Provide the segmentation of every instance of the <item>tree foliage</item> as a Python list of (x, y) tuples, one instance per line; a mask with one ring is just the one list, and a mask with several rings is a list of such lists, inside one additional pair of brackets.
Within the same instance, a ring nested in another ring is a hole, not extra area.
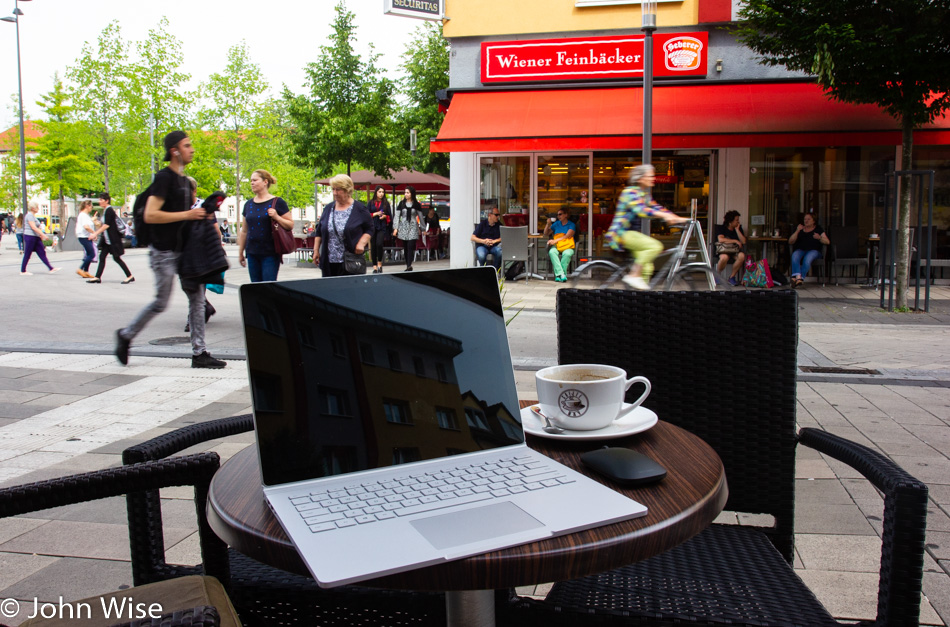
[(169, 24), (168, 19), (163, 17), (157, 26), (149, 31), (145, 40), (136, 43), (137, 59), (129, 63), (126, 69), (129, 103), (125, 119), (125, 127), (128, 131), (141, 133), (140, 137), (150, 137), (149, 142), (140, 142), (144, 159), (159, 163), (164, 154), (161, 142), (164, 135), (173, 130), (185, 127), (193, 96), (185, 87), (191, 76), (181, 71), (184, 61), (181, 41), (167, 31)]
[(113, 150), (116, 146), (122, 128), (123, 116), (130, 102), (127, 76), (128, 44), (121, 38), (121, 29), (117, 21), (113, 21), (100, 33), (96, 49), (88, 41), (83, 46), (81, 55), (74, 66), (67, 70), (67, 76), (73, 84), (70, 94), (80, 119), (86, 123), (89, 145), (95, 149), (97, 160), (100, 164), (102, 183), (106, 191), (110, 191), (112, 169), (119, 166), (111, 162), (114, 157)]
[(285, 88), (284, 95), (288, 102), (288, 115), (294, 130), (290, 137), (295, 163), (302, 167), (312, 168), (318, 176), (330, 174), (336, 164), (344, 163), (348, 174), (355, 163), (381, 174), (392, 168), (402, 167), (406, 162), (405, 152), (396, 147), (396, 126), (393, 122), (394, 83), (382, 75), (376, 64), (378, 56), (371, 51), (365, 63), (355, 50), (356, 32), (353, 13), (349, 12), (342, 1), (336, 6), (330, 44), (321, 46), (317, 61), (308, 64), (306, 70), (309, 95), (294, 95)]
[[(849, 103), (878, 105), (895, 119), (902, 132), (902, 171), (912, 169), (913, 129), (932, 121), (950, 108), (950, 59), (946, 53), (950, 46), (950, 2), (946, 0), (746, 0), (740, 11), (740, 20), (737, 30), (739, 40), (761, 56), (761, 62), (815, 75), (818, 83), (832, 98)], [(907, 306), (907, 272), (909, 259), (910, 183), (908, 177), (901, 184), (896, 295), (898, 307)]]
[(415, 31), (415, 42), (407, 47), (402, 67), (405, 73), (399, 84), (408, 104), (402, 110), (399, 117), (400, 135), (408, 140), (410, 129), (417, 129), (418, 144), (414, 167), (418, 170), (447, 176), (449, 172), (449, 153), (429, 153), (429, 140), (437, 135), (445, 115), (440, 110), (436, 92), (449, 88), (449, 45), (442, 32), (442, 25), (431, 22), (426, 22)]
[(51, 197), (59, 199), (59, 213), (61, 224), (65, 225), (65, 198), (68, 192), (75, 196), (81, 191), (96, 188), (98, 164), (90, 158), (83, 147), (84, 135), (81, 128), (73, 119), (75, 108), (68, 103), (69, 98), (58, 75), (54, 75), (53, 88), (36, 104), (47, 114), (47, 120), (34, 123), (44, 133), (30, 144), (36, 155), (28, 167), (31, 185), (48, 191)]
[(251, 60), (246, 41), (229, 48), (227, 64), (223, 73), (213, 73), (202, 86), (200, 91), (204, 97), (210, 100), (210, 105), (202, 111), (201, 119), (213, 127), (223, 130), (231, 147), (233, 158), (233, 177), (227, 189), (236, 196), (237, 205), (240, 209), (241, 182), (244, 177), (242, 170), (242, 145), (247, 139), (250, 130), (255, 126), (259, 111), (261, 97), (269, 87), (258, 65)]

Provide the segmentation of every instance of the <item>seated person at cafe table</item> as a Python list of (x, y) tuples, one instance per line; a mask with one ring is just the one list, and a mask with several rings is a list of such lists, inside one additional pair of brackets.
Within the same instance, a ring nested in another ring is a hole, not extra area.
[(556, 282), (567, 282), (566, 271), (575, 252), (575, 244), (574, 237), (576, 230), (576, 225), (569, 218), (569, 214), (563, 210), (558, 210), (556, 218), (550, 218), (543, 231), (544, 236), (554, 236), (547, 241), (548, 252)]
[(717, 265), (717, 274), (723, 271), (730, 259), (734, 260), (728, 283), (736, 287), (739, 283), (739, 274), (746, 256), (744, 250), (746, 242), (746, 238), (741, 226), (739, 212), (732, 210), (725, 213), (723, 224), (716, 226), (716, 235), (715, 252), (719, 259)]
[(485, 219), (477, 225), (471, 239), (476, 245), (477, 265), (483, 266), (487, 264), (487, 255), (492, 253), (492, 264), (496, 271), (500, 270), (502, 253), (500, 230), (500, 211), (496, 208), (492, 208)]
[(813, 262), (822, 257), (822, 245), (830, 245), (830, 240), (822, 228), (817, 224), (813, 214), (807, 213), (803, 216), (803, 223), (798, 225), (796, 231), (790, 236), (788, 241), (792, 248), (791, 259), (791, 279), (793, 288), (803, 285), (803, 277), (807, 275)]

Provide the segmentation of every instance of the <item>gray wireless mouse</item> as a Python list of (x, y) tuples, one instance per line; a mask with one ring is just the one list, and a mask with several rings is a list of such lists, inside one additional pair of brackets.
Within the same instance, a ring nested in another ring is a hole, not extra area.
[(626, 448), (618, 447), (606, 447), (581, 454), (581, 459), (585, 465), (609, 479), (625, 486), (631, 486), (642, 485), (661, 480), (667, 475), (666, 470), (656, 462), (643, 454)]

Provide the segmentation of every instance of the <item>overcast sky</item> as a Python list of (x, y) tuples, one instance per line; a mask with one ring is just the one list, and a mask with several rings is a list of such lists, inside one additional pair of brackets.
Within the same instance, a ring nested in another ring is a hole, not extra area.
[[(304, 65), (316, 60), (320, 45), (325, 45), (331, 28), (336, 0), (269, 0), (164, 0), (157, 2), (126, 0), (18, 0), (21, 11), (20, 34), (24, 105), (27, 115), (39, 117), (41, 110), (35, 103), (41, 95), (51, 91), (54, 71), (63, 76), (68, 65), (74, 65), (86, 40), (96, 46), (100, 32), (113, 20), (118, 21), (124, 41), (142, 41), (164, 15), (170, 20), (169, 32), (183, 43), (184, 71), (192, 75), (193, 88), (211, 73), (224, 71), (228, 49), (243, 40), (247, 42), (252, 60), (259, 65), (275, 95), (284, 83), (295, 93), (303, 93)], [(415, 30), (423, 22), (410, 18), (383, 14), (383, 0), (347, 0), (346, 6), (355, 16), (357, 51), (365, 58), (370, 42), (380, 54), (380, 64), (391, 78), (396, 78), (400, 59)], [(17, 122), (11, 106), (11, 95), (17, 94), (16, 27), (13, 23), (0, 23), (0, 121), (4, 130)], [(15, 0), (0, 0), (0, 16), (12, 15)]]

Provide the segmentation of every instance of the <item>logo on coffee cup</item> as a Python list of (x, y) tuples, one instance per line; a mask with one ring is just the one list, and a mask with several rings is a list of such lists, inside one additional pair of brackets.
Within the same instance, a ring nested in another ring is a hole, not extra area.
[(589, 403), (587, 396), (579, 390), (575, 389), (567, 389), (560, 394), (558, 398), (558, 404), (561, 411), (568, 417), (577, 417), (582, 416), (588, 411)]

